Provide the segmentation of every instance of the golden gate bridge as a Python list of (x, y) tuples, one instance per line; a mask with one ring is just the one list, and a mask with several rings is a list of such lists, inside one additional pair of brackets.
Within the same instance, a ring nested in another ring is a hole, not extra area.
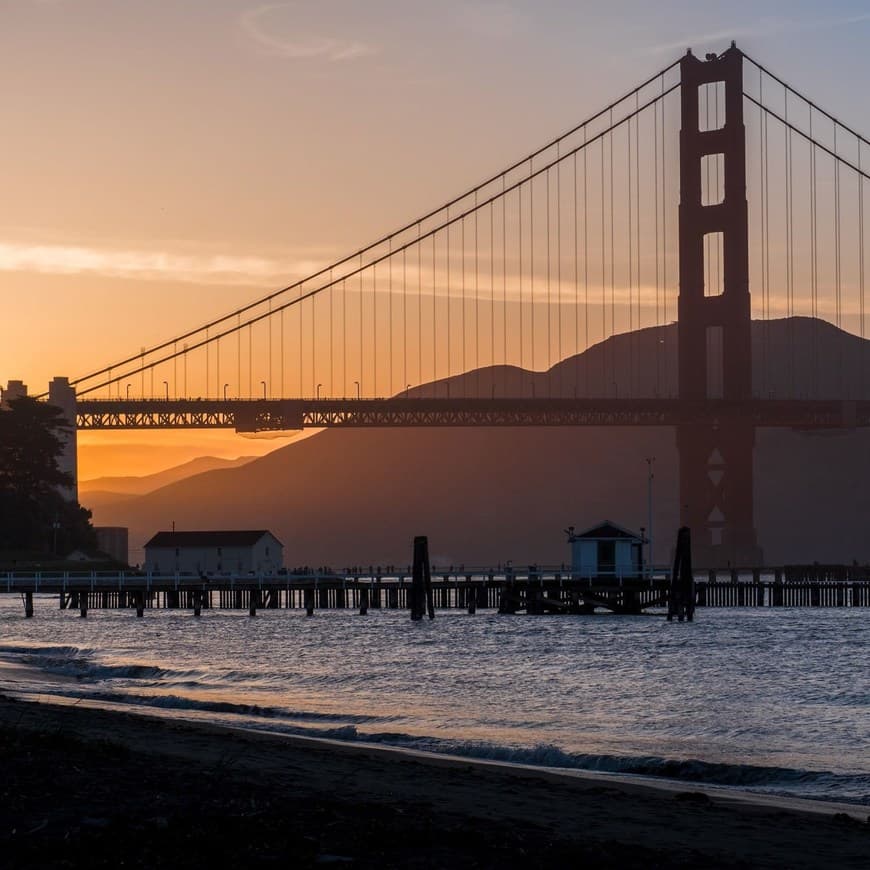
[(757, 427), (844, 428), (870, 425), (865, 328), (865, 168), (869, 141), (733, 45), (701, 60), (690, 52), (581, 123), (476, 186), (333, 264), (218, 318), (75, 379), (54, 384), (51, 396), (83, 430), (229, 428), (242, 432), (328, 427), (449, 426), (664, 426), (675, 428), (680, 461), (680, 503), (702, 559), (724, 553), (743, 564), (760, 563), (753, 518), (753, 447)]

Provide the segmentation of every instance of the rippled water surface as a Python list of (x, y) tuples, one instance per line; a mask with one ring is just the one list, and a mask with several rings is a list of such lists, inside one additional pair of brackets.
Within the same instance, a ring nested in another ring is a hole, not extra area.
[(411, 623), (405, 611), (319, 612), (311, 619), (296, 611), (262, 611), (254, 620), (241, 612), (204, 611), (201, 620), (184, 611), (148, 611), (142, 620), (129, 611), (92, 610), (86, 620), (58, 610), (56, 598), (36, 598), (36, 618), (25, 621), (20, 600), (0, 595), (0, 661), (25, 667), (0, 669), (0, 688), (26, 693), (52, 694), (128, 704), (170, 715), (201, 718), (290, 733), (305, 733), (536, 764), (649, 774), (787, 794), (870, 803), (870, 612), (859, 610), (700, 610), (694, 624), (669, 623), (658, 617), (509, 617), (488, 613), (439, 612), (434, 622)]

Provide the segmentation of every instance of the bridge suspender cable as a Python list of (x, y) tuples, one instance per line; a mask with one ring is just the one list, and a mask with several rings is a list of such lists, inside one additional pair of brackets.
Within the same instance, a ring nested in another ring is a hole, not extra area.
[[(248, 394), (253, 398), (255, 326), (259, 377), (264, 376), (263, 395), (285, 394), (285, 338), (292, 346), (298, 325), (298, 395), (327, 388), (333, 396), (340, 373), (347, 394), (348, 363), (347, 292), (359, 291), (359, 380), (356, 393), (376, 394), (389, 376), (387, 394), (410, 387), (413, 289), (409, 251), (417, 245), (417, 381), (424, 383), (424, 358), (432, 360), (432, 381), (443, 383), (449, 397), (449, 378), (476, 366), (478, 394), (483, 388), (480, 364), (503, 362), (505, 396), (510, 362), (535, 369), (543, 354), (549, 371), (562, 357), (564, 339), (562, 280), (572, 280), (561, 260), (570, 247), (563, 238), (563, 182), (573, 183), (574, 337), (579, 353), (582, 315), (586, 349), (601, 336), (604, 345), (584, 365), (588, 397), (591, 373), (606, 395), (622, 398), (626, 369), (614, 355), (614, 343), (603, 340), (628, 327), (627, 394), (654, 388), (639, 367), (638, 333), (644, 319), (642, 247), (654, 227), (641, 219), (641, 201), (654, 208), (655, 326), (670, 322), (668, 220), (674, 190), (669, 190), (666, 151), (666, 97), (681, 86), (665, 78), (674, 63), (614, 103), (509, 168), (356, 253), (209, 323), (73, 381), (81, 397), (117, 385), (134, 377), (145, 395), (146, 378), (171, 377), (178, 396), (178, 357), (182, 357), (186, 396), (188, 357), (204, 348), (205, 393), (225, 396), (234, 367), (239, 395), (244, 374), (242, 332), (247, 329)], [(864, 148), (869, 142), (747, 56), (737, 54), (758, 69), (758, 91), (745, 79), (743, 98), (758, 109), (760, 177), (760, 257), (752, 277), (761, 279), (761, 391), (774, 382), (772, 335), (783, 334), (784, 390), (795, 391), (804, 356), (797, 353), (800, 334), (796, 315), (807, 311), (800, 289), (808, 284), (813, 321), (809, 334), (813, 380), (819, 376), (815, 319), (833, 309), (834, 324), (864, 333)], [(721, 242), (710, 232), (704, 236), (703, 278), (714, 296), (724, 291)], [(423, 346), (423, 246), (432, 240), (431, 315), (431, 351)], [(707, 131), (720, 127), (720, 89), (708, 83), (699, 90)], [(654, 174), (641, 170), (641, 116), (649, 108), (652, 119)], [(715, 156), (706, 158), (701, 182), (709, 205), (719, 196), (721, 166)], [(530, 375), (520, 389), (531, 393), (546, 380), (547, 397), (562, 393), (562, 367), (557, 378)], [(662, 396), (662, 378), (668, 371), (668, 344), (656, 349), (655, 393)], [(809, 245), (798, 241), (806, 230), (805, 191), (795, 189), (795, 175), (809, 176)], [(497, 354), (496, 257), (501, 261), (501, 352)], [(838, 368), (844, 397), (864, 375), (863, 364), (847, 389), (842, 359)], [(830, 255), (819, 253), (819, 216), (823, 235), (831, 231)], [(593, 253), (593, 283), (601, 278), (600, 294), (590, 284), (590, 246), (600, 253), (600, 271)], [(790, 319), (782, 332), (771, 331), (769, 320), (784, 314)], [(462, 377), (453, 397), (469, 396), (474, 384)], [(580, 307), (581, 211), (582, 215), (583, 303)], [(501, 208), (501, 252), (497, 245), (497, 206)], [(842, 165), (856, 173), (856, 194)], [(828, 164), (818, 153), (834, 159), (829, 187)], [(820, 313), (820, 270), (826, 292)], [(237, 336), (221, 356), (220, 342)], [(771, 260), (782, 240), (785, 256)], [(343, 335), (342, 361), (334, 356)], [(273, 344), (277, 337), (282, 347), (276, 360)], [(290, 335), (285, 335), (285, 313), (290, 316)], [(775, 82), (773, 106), (767, 86)], [(657, 81), (652, 95), (641, 91)], [(473, 247), (474, 275), (468, 275)], [(579, 204), (581, 171), (584, 203)], [(489, 269), (480, 261), (489, 254)]]
[[(523, 186), (531, 183), (552, 168), (559, 162), (565, 160), (596, 142), (601, 141), (603, 163), (604, 139), (636, 116), (660, 101), (681, 86), (677, 82), (640, 106), (638, 110), (630, 112), (610, 126), (596, 134), (558, 158), (534, 170), (530, 170), (529, 174), (488, 198), (460, 213), (446, 219), (440, 224), (421, 234), (421, 239), (432, 237), (445, 230), (449, 241), (449, 228), (462, 221), (480, 209), (516, 190), (522, 191)], [(235, 333), (239, 327), (233, 326), (187, 346), (184, 350), (173, 352), (134, 368), (126, 372), (79, 391), (79, 395), (87, 395), (112, 384), (120, 382), (125, 378), (154, 368), (172, 360), (177, 356), (189, 353)], [(317, 295), (335, 285), (336, 281), (327, 280), (324, 284), (298, 296), (289, 301), (244, 321), (242, 327), (251, 326)], [(343, 275), (344, 279), (357, 275), (384, 262), (419, 243), (419, 239), (415, 237), (402, 245), (376, 257), (361, 266), (356, 267)], [(180, 342), (179, 338), (129, 358), (126, 362), (113, 364), (112, 368), (138, 361), (148, 354)], [(213, 327), (214, 323), (224, 322), (238, 313), (234, 313), (187, 335), (195, 335)], [(98, 373), (70, 382), (76, 384), (93, 379)], [(269, 302), (284, 291), (280, 291), (260, 301)], [(612, 250), (613, 242), (611, 225), (610, 240)], [(321, 275), (330, 270), (326, 269), (316, 274)], [(604, 191), (602, 185), (602, 202), (604, 205)], [(256, 307), (256, 302), (247, 308)], [(602, 242), (606, 241), (603, 233)]]
[(528, 155), (441, 206), (433, 209), (422, 216), (351, 254), (321, 269), (302, 279), (273, 292), (195, 329), (190, 330), (124, 359), (71, 381), (74, 386), (108, 373), (109, 369), (127, 365), (135, 362), (143, 356), (149, 356), (166, 349), (175, 343), (182, 342), (261, 306), (337, 269), (391, 241), (479, 192), (527, 163), (531, 164), (534, 159), (603, 117), (635, 95), (665, 76), (680, 63), (676, 60), (607, 106)]
[(864, 143), (870, 146), (870, 140), (829, 113), (784, 80), (746, 54), (742, 52), (744, 60), (749, 62), (765, 75), (793, 94), (806, 104), (814, 111), (823, 116), (839, 127)]

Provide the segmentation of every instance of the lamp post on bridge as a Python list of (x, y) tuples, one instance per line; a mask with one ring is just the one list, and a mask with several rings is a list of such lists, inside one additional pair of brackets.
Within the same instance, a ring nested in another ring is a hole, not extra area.
[(319, 382), (316, 387), (316, 399), (319, 400), (320, 398), (320, 391), (323, 385)]
[(360, 398), (360, 382), (358, 381), (354, 381), (354, 383), (356, 387), (356, 397), (358, 401)]
[(653, 470), (654, 456), (645, 458), (648, 468), (648, 533), (647, 537), (648, 545), (648, 559), (650, 576), (652, 575), (653, 563), (653, 481), (654, 477)]
[(263, 399), (266, 400), (267, 398), (267, 387), (266, 380), (265, 382), (264, 380), (260, 382), (263, 388)]
[(165, 401), (169, 401), (169, 388), (168, 381), (165, 380), (161, 383), (163, 383), (165, 389), (164, 390), (164, 397)]
[(223, 387), (223, 400), (226, 401), (227, 399), (227, 390), (229, 386), (229, 384), (224, 384)]
[(127, 382), (126, 387), (126, 400), (129, 401), (130, 397), (130, 392), (131, 384)]

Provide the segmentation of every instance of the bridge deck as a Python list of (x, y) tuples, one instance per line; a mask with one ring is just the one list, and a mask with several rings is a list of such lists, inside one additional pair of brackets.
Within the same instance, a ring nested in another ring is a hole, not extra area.
[(239, 399), (79, 399), (76, 406), (78, 430), (222, 428), (245, 432), (341, 427), (536, 426), (653, 426), (714, 425), (732, 420), (758, 427), (804, 428), (847, 428), (870, 426), (870, 401), (757, 399), (749, 401), (659, 399), (473, 398), (409, 398)]

